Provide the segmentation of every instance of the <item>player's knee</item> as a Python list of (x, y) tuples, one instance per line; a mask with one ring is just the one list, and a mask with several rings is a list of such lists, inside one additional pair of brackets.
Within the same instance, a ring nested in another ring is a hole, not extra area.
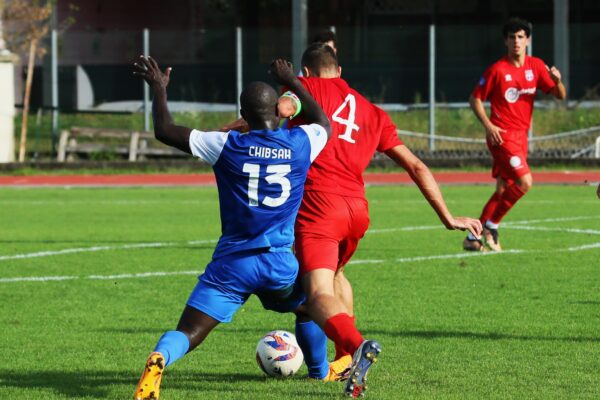
[(519, 179), (517, 183), (523, 192), (527, 192), (533, 185), (533, 180), (531, 174), (527, 174)]

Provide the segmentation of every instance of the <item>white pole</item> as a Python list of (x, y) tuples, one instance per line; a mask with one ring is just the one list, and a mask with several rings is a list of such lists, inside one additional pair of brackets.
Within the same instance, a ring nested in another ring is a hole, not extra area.
[[(150, 116), (150, 109), (151, 109), (149, 97), (149, 89), (148, 85), (144, 82), (142, 82), (144, 90), (143, 95), (144, 128), (144, 131), (147, 132), (150, 130), (150, 122), (149, 124)], [(143, 34), (143, 52), (145, 56), (148, 56), (150, 52), (150, 46), (149, 29), (144, 27)]]
[(237, 94), (236, 101), (236, 110), (238, 118), (241, 117), (240, 108), (241, 110), (240, 97), (241, 93), (243, 89), (243, 76), (242, 63), (243, 59), (242, 44), (242, 29), (239, 25), (236, 29), (236, 90)]
[(433, 152), (435, 149), (435, 58), (436, 54), (435, 43), (435, 25), (431, 24), (429, 27), (429, 137), (429, 150)]

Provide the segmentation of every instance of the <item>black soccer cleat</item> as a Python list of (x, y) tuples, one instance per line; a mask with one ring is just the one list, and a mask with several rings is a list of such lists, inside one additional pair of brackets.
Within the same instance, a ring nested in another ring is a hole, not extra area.
[(344, 391), (345, 395), (355, 398), (360, 396), (364, 396), (364, 392), (367, 388), (366, 383), (367, 374), (370, 367), (377, 361), (377, 357), (381, 351), (381, 346), (377, 341), (371, 340), (365, 340), (355, 352), (353, 358), (348, 380)]

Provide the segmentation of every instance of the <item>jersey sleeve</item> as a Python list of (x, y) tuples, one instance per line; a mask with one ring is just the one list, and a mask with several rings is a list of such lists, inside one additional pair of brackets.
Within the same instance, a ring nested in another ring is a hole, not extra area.
[(545, 64), (540, 58), (536, 63), (536, 67), (538, 76), (537, 87), (545, 93), (549, 93), (557, 84), (552, 80), (550, 73), (546, 68)]
[(485, 71), (481, 78), (480, 78), (471, 95), (475, 98), (485, 101), (488, 97), (493, 88), (494, 84), (495, 72), (493, 66)]
[(300, 127), (308, 136), (311, 148), (310, 157), (310, 161), (313, 162), (326, 145), (328, 138), (327, 133), (321, 125), (315, 124), (309, 125), (301, 125)]
[(377, 151), (384, 152), (392, 148), (404, 144), (398, 136), (396, 127), (387, 113), (383, 110), (377, 107), (375, 108), (379, 122), (380, 138), (377, 148)]
[(213, 165), (216, 163), (226, 142), (230, 132), (203, 132), (194, 129), (190, 134), (189, 145), (193, 156), (197, 157)]

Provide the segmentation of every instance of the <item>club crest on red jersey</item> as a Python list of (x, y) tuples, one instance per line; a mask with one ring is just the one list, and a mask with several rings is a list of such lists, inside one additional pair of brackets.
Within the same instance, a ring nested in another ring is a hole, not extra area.
[(532, 70), (526, 70), (525, 73), (525, 77), (527, 81), (533, 81), (534, 79), (534, 75)]

